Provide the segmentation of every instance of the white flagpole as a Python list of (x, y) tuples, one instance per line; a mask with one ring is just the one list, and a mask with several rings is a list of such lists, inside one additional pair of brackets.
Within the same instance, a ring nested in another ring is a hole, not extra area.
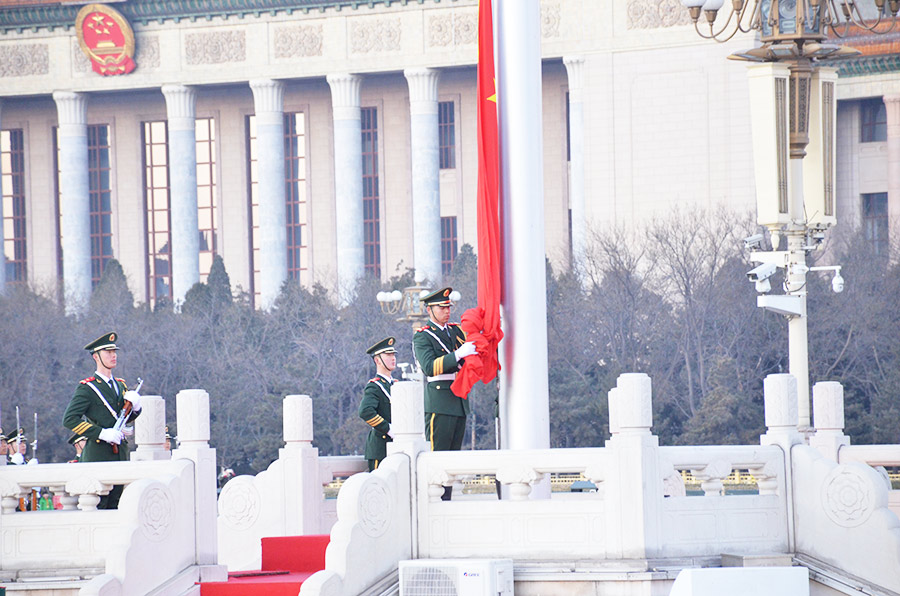
[(501, 156), (501, 212), (504, 244), (503, 305), (504, 340), (500, 343), (503, 368), (501, 372), (501, 434), (503, 447), (510, 449), (541, 449), (549, 447), (549, 415), (543, 180), (540, 0), (495, 0), (496, 54)]

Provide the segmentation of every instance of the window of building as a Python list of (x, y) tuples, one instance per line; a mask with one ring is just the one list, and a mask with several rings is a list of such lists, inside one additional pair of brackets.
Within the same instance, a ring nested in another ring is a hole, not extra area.
[(378, 139), (377, 108), (364, 106), (361, 110), (362, 161), (364, 244), (364, 267), (366, 272), (376, 277), (380, 277), (380, 237), (378, 157)]
[(888, 196), (887, 192), (862, 194), (862, 219), (867, 241), (869, 242), (875, 254), (886, 255), (889, 247), (888, 243), (889, 239)]
[(169, 188), (167, 125), (166, 121), (143, 122), (142, 132), (144, 180), (144, 191), (147, 217), (148, 291), (147, 299), (152, 305), (161, 299), (171, 299), (172, 276), (171, 270)]
[(305, 284), (309, 283), (308, 275), (307, 204), (305, 126), (304, 114), (300, 112), (285, 114), (285, 166), (288, 278)]
[[(167, 125), (166, 121), (144, 122), (142, 131), (143, 141), (144, 191), (147, 216), (148, 300), (152, 305), (162, 298), (172, 298), (171, 249), (171, 223)], [(200, 264), (199, 270), (200, 280), (205, 282), (209, 274), (217, 246), (216, 234), (217, 192), (216, 175), (215, 120), (211, 118), (198, 118), (195, 122), (195, 136)]]
[(441, 217), (441, 242), (442, 264), (442, 272), (445, 276), (451, 272), (458, 252), (457, 235), (457, 219), (454, 215), (450, 217)]
[[(287, 237), (287, 260), (288, 278), (305, 284), (309, 284), (308, 239), (308, 223), (306, 169), (305, 117), (303, 112), (284, 113), (285, 173), (285, 198)], [(251, 292), (254, 297), (258, 296), (259, 278), (258, 258), (259, 244), (258, 156), (256, 122), (255, 116), (251, 115), (246, 117), (249, 172), (251, 227), (251, 268), (253, 272), (251, 283)]]
[(886, 117), (886, 107), (881, 97), (862, 101), (860, 105), (860, 142), (881, 142), (886, 141), (886, 130), (887, 126)]
[(89, 183), (90, 223), (91, 254), (92, 285), (96, 285), (102, 276), (106, 263), (113, 257), (112, 242), (112, 223), (110, 164), (109, 126), (104, 124), (87, 126)]
[(216, 154), (215, 121), (211, 118), (196, 119), (195, 127), (197, 174), (197, 188), (199, 243), (199, 263), (200, 281), (205, 282), (211, 269), (213, 258), (217, 251), (216, 215), (217, 211)]
[(453, 101), (443, 101), (439, 103), (438, 119), (439, 133), (439, 155), (440, 169), (452, 169), (456, 167), (455, 162), (455, 113), (454, 109), (455, 105)]
[(3, 262), (7, 284), (26, 285), (27, 279), (26, 216), (24, 186), (24, 137), (22, 128), (0, 131), (0, 187), (2, 204), (3, 246)]

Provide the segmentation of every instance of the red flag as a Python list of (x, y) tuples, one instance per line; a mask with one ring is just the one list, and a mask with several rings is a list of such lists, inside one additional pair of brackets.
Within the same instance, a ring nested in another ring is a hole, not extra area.
[(489, 382), (495, 378), (499, 369), (497, 350), (503, 335), (500, 324), (501, 276), (499, 208), (499, 136), (497, 114), (497, 97), (494, 64), (491, 0), (479, 0), (479, 37), (477, 78), (478, 178), (477, 201), (478, 279), (477, 284), (478, 306), (465, 312), (462, 317), (461, 326), (467, 335), (467, 340), (475, 342), (477, 353), (465, 359), (465, 364), (451, 387), (454, 394), (465, 397), (476, 381)]

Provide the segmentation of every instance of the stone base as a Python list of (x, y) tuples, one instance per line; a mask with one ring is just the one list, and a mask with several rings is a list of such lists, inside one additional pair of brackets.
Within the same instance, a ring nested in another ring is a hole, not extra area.
[(793, 565), (793, 558), (791, 554), (777, 553), (769, 554), (742, 555), (736, 554), (722, 554), (721, 567), (789, 567)]

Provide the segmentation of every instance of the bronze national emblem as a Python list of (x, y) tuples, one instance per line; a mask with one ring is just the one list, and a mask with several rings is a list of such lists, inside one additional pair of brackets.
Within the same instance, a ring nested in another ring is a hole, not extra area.
[(90, 4), (83, 7), (79, 12), (76, 19), (76, 32), (81, 49), (91, 60), (93, 71), (103, 76), (126, 74), (132, 72), (136, 65), (133, 60), (135, 44), (133, 29), (120, 13), (109, 6), (101, 4)]

